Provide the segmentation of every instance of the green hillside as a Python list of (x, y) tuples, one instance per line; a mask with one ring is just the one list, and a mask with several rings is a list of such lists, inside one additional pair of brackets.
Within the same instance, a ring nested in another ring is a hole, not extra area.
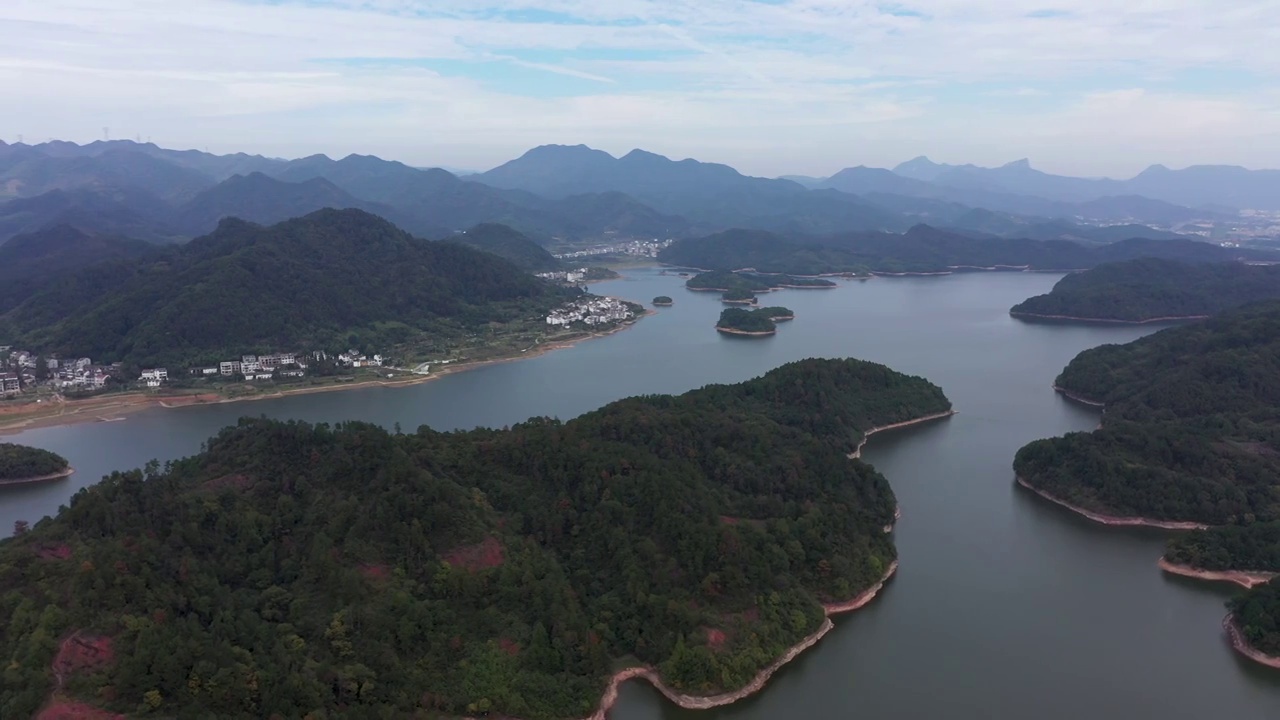
[(389, 348), (429, 334), (436, 338), (454, 337), (496, 324), (537, 320), (575, 294), (535, 279), (500, 258), (451, 243), (436, 243), (415, 239), (384, 220), (362, 211), (328, 209), (266, 228), (233, 218), (222, 221), (216, 231), (155, 259), (91, 267), (45, 287), (0, 318), (0, 340), (36, 350), (145, 364), (179, 364), (266, 350), (359, 347)]
[(0, 717), (30, 717), (50, 695), (60, 640), (72, 637), (102, 651), (77, 666), (58, 661), (65, 694), (114, 711), (174, 717), (410, 717), (415, 713), (530, 718), (581, 718), (595, 708), (607, 678), (621, 663), (655, 664), (673, 687), (697, 694), (739, 687), (823, 621), (822, 601), (848, 600), (879, 581), (896, 555), (885, 526), (894, 519), (895, 501), (887, 482), (867, 464), (845, 457), (869, 428), (945, 411), (951, 405), (937, 386), (869, 362), (806, 359), (739, 385), (713, 385), (684, 395), (625, 399), (569, 422), (538, 418), (504, 430), (396, 435), (360, 422), (333, 427), (250, 419), (220, 433), (194, 458), (111, 476), (77, 495), (58, 517), (0, 545), (0, 655), (8, 666), (0, 690)]
[(1268, 301), (1229, 311), (1213, 319), (1156, 333), (1125, 345), (1106, 345), (1080, 353), (1056, 380), (1058, 386), (1074, 395), (1107, 404), (1101, 430), (1033, 442), (1017, 452), (1016, 473), (1035, 487), (1087, 509), (1102, 513), (1211, 524), (1280, 519), (1280, 301)]
[(1011, 313), (1017, 316), (1061, 316), (1089, 320), (1113, 320), (1139, 322), (1159, 318), (1211, 315), (1255, 301), (1280, 297), (1280, 265), (1258, 266), (1235, 263), (1190, 263), (1154, 258), (1100, 265), (1083, 273), (1067, 275), (1055, 285), (1050, 293), (1031, 298), (1013, 307)]

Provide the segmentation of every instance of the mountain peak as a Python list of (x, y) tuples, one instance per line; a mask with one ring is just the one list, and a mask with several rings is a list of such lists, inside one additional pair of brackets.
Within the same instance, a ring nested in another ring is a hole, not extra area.
[(1004, 169), (1017, 170), (1032, 170), (1029, 158), (1023, 158), (1007, 163), (1001, 167)]
[(936, 179), (950, 167), (946, 165), (937, 163), (922, 155), (897, 165), (892, 170), (895, 174), (919, 180), (932, 181)]

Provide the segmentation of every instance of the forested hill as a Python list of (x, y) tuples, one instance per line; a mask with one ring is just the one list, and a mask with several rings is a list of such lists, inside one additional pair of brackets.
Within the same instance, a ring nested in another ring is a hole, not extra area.
[(1077, 396), (1106, 403), (1102, 429), (1029, 444), (1018, 452), (1014, 465), (1018, 475), (1037, 488), (1094, 512), (1210, 524), (1280, 519), (1280, 301), (1268, 301), (1225, 312), (1213, 319), (1156, 333), (1125, 345), (1107, 345), (1080, 353), (1056, 380), (1058, 387)]
[(1088, 245), (1066, 240), (1041, 240), (974, 237), (919, 224), (902, 235), (870, 232), (833, 235), (785, 235), (756, 230), (732, 230), (700, 238), (679, 240), (660, 252), (658, 259), (665, 264), (714, 270), (754, 269), (763, 272), (808, 275), (845, 272), (920, 273), (946, 272), (966, 268), (990, 268), (1001, 266), (1042, 270), (1071, 270), (1091, 268), (1102, 263), (1149, 257), (1177, 259), (1189, 262), (1224, 262), (1239, 259), (1276, 259), (1276, 254), (1252, 250), (1225, 248), (1199, 241), (1130, 239), (1104, 245)]
[(535, 279), (502, 259), (460, 245), (417, 240), (382, 219), (359, 210), (324, 210), (266, 228), (233, 218), (221, 222), (216, 232), (142, 263), (95, 266), (46, 285), (24, 303), (0, 317), (0, 336), (30, 349), (146, 364), (179, 364), (272, 349), (341, 348), (357, 342), (384, 347), (429, 332), (443, 332), (538, 316), (564, 301), (570, 293)]
[[(31, 717), (53, 690), (55, 661), (67, 695), (110, 710), (185, 717), (386, 717), (482, 715), (536, 719), (582, 717), (593, 711), (609, 675), (622, 664), (653, 663), (674, 688), (701, 694), (739, 686), (822, 623), (821, 601), (849, 599), (877, 582), (896, 555), (884, 526), (894, 520), (895, 500), (886, 480), (863, 462), (846, 458), (868, 428), (946, 411), (951, 405), (937, 386), (875, 364), (852, 360), (809, 360), (790, 364), (743, 384), (710, 386), (681, 396), (632, 397), (566, 423), (540, 418), (503, 430), (395, 435), (364, 423), (329, 427), (248, 419), (212, 438), (203, 454), (164, 467), (117, 474), (77, 494), (58, 517), (0, 545), (0, 655), (9, 667), (0, 690), (0, 716)], [(63, 638), (104, 652), (57, 656)]]
[(86, 267), (100, 263), (117, 261), (136, 262), (141, 258), (161, 253), (159, 249), (145, 242), (115, 237), (90, 235), (70, 225), (58, 225), (41, 231), (19, 236), (0, 246), (0, 312), (17, 306), (31, 294), (51, 281), (68, 276)]
[(541, 246), (525, 235), (505, 225), (494, 223), (483, 223), (463, 232), (448, 236), (443, 240), (464, 245), (502, 257), (528, 272), (544, 272), (563, 269), (562, 263)]
[(1066, 276), (1056, 284), (1050, 293), (1031, 298), (1013, 307), (1011, 313), (1017, 316), (1049, 316), (1087, 320), (1146, 321), (1152, 319), (1211, 315), (1255, 301), (1280, 297), (1280, 265), (1258, 266), (1235, 263), (1190, 263), (1154, 258), (1145, 258), (1124, 262), (1103, 264), (1085, 272)]

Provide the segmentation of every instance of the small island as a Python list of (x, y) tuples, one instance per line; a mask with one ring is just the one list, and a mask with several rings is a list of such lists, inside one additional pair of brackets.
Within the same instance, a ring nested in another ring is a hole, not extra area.
[(751, 290), (740, 288), (736, 288), (727, 291), (722, 294), (721, 301), (726, 304), (747, 305), (754, 305), (758, 303), (757, 297)]
[(838, 287), (835, 282), (824, 278), (810, 277), (799, 277), (782, 274), (765, 274), (743, 271), (707, 271), (688, 279), (686, 286), (689, 290), (713, 292), (746, 291), (754, 293), (762, 293), (782, 288), (803, 289), (828, 289)]
[(67, 460), (56, 454), (45, 450), (11, 443), (0, 443), (0, 486), (41, 482), (65, 478), (74, 472)]
[(668, 307), (673, 305), (673, 298), (664, 295), (653, 298), (652, 303), (654, 306), (661, 307)]
[(1056, 284), (1050, 293), (1033, 297), (1013, 307), (1009, 313), (1016, 318), (1033, 321), (1111, 323), (1153, 323), (1202, 319), (1251, 302), (1280, 297), (1280, 266), (1262, 266), (1231, 262), (1192, 263), (1158, 258), (1141, 259), (1103, 264), (1081, 273), (1067, 275)]
[(773, 286), (763, 278), (753, 274), (721, 271), (712, 271), (697, 274), (686, 281), (686, 286), (689, 290), (724, 293), (733, 290), (743, 290), (754, 293), (769, 292)]
[(791, 310), (781, 307), (770, 307), (753, 310), (738, 308), (730, 308), (723, 310), (716, 326), (717, 331), (725, 334), (752, 337), (763, 337), (777, 334), (776, 322), (794, 319), (794, 314)]

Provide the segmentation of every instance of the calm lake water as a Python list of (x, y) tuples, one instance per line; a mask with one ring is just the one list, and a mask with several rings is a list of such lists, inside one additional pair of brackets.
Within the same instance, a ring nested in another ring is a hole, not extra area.
[(680, 392), (713, 382), (740, 382), (789, 361), (809, 357), (858, 357), (924, 376), (943, 387), (961, 414), (939, 423), (875, 437), (863, 455), (890, 479), (904, 513), (895, 533), (901, 561), (899, 574), (871, 606), (837, 621), (837, 631), (777, 675), (766, 691), (735, 706), (701, 713), (675, 709), (647, 685), (631, 683), (623, 689), (614, 720), (829, 718), (934, 720), (1051, 720), (1159, 718), (1280, 719), (1280, 675), (1237, 658), (1219, 627), (1232, 588), (1164, 577), (1155, 566), (1165, 535), (1159, 531), (1099, 527), (1015, 488), (1010, 462), (1027, 440), (1096, 427), (1098, 413), (1063, 401), (1049, 387), (1056, 374), (1079, 351), (1102, 343), (1130, 341), (1156, 328), (1028, 325), (1007, 316), (1009, 306), (1050, 288), (1059, 276), (1009, 273), (843, 282), (837, 290), (786, 290), (764, 299), (796, 310), (797, 318), (768, 339), (725, 338), (711, 329), (722, 307), (716, 296), (684, 291), (681, 278), (654, 270), (628, 270), (626, 279), (594, 285), (591, 290), (647, 303), (654, 295), (672, 294), (677, 304), (616, 335), (524, 361), (490, 366), (410, 388), (357, 390), (234, 405), (148, 411), (120, 421), (35, 430), (5, 439), (58, 451), (80, 471), (66, 482), (0, 491), (0, 528), (56, 512), (75, 490), (110, 471), (194, 453), (217, 430), (246, 414), (324, 422), (359, 419), (410, 430), (424, 423), (438, 429), (505, 425), (536, 415), (570, 417), (633, 394)]

